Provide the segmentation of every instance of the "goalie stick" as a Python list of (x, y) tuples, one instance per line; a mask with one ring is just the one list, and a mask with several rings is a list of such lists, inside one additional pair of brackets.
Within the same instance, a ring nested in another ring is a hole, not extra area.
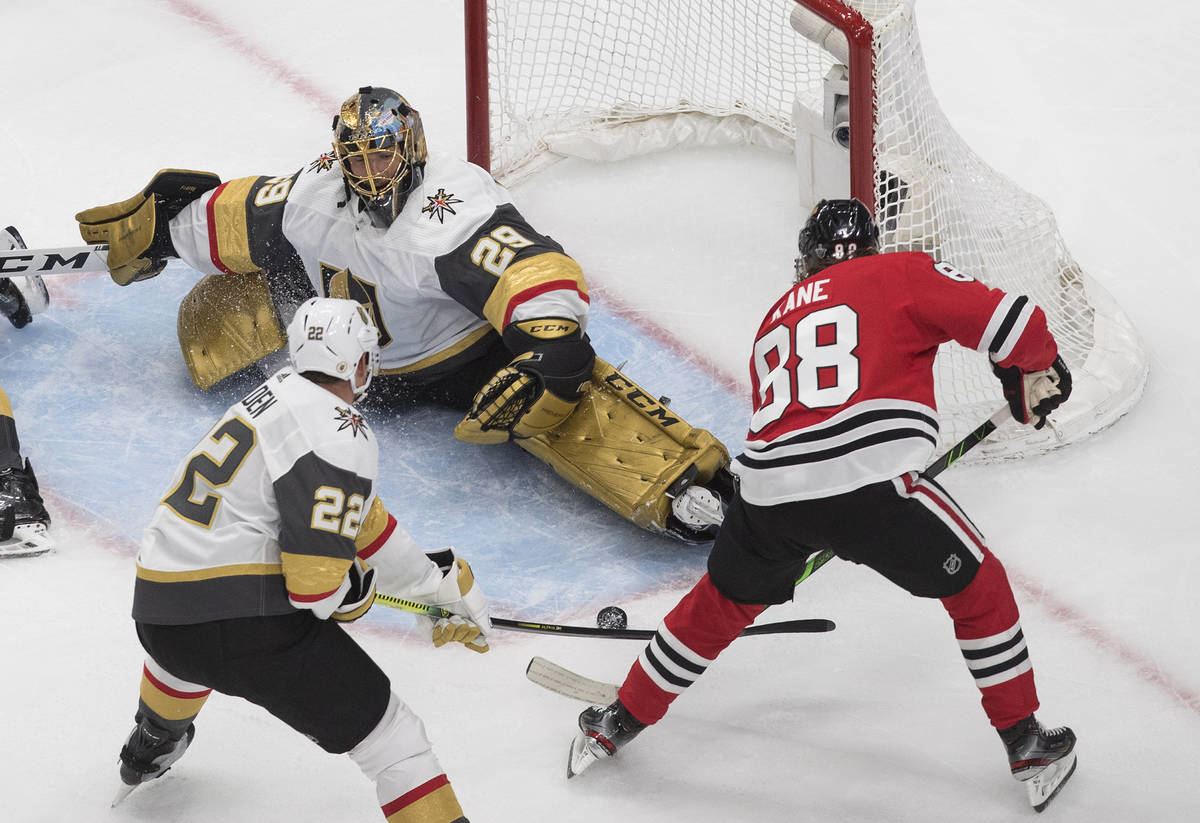
[[(530, 681), (550, 691), (593, 705), (609, 705), (617, 699), (618, 686), (614, 684), (593, 680), (536, 655), (527, 666), (526, 675)], [(934, 461), (922, 474), (928, 478), (936, 477), (993, 432), (1010, 414), (1009, 407), (1005, 405)], [(835, 556), (832, 551), (822, 551), (809, 558), (803, 572), (796, 581), (797, 586)], [(750, 626), (742, 634), (750, 634), (756, 626)]]
[(109, 247), (106, 243), (86, 246), (37, 249), (20, 248), (0, 251), (0, 277), (90, 273), (108, 273), (107, 260)]
[[(644, 629), (609, 629), (585, 626), (575, 626), (491, 617), (492, 627), (516, 631), (567, 636), (647, 640), (654, 636), (656, 630)], [(832, 620), (821, 619), (800, 619), (751, 626), (743, 631), (742, 635), (755, 635), (789, 633), (815, 633), (832, 631), (836, 627)], [(441, 608), (377, 592), (375, 602), (394, 609), (441, 618), (451, 616), (451, 612)]]

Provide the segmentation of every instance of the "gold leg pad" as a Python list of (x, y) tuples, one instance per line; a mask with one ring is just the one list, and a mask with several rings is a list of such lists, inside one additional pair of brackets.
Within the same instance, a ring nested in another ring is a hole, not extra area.
[(708, 431), (693, 427), (612, 366), (597, 358), (592, 378), (576, 410), (563, 423), (547, 433), (517, 441), (521, 447), (550, 465), (559, 475), (642, 528), (662, 532), (671, 508), (665, 491), (690, 466), (695, 465), (698, 471), (696, 483), (704, 483), (730, 461), (727, 449)]
[(178, 316), (178, 336), (184, 359), (192, 379), (197, 387), (207, 390), (218, 382), (283, 347), (287, 341), (271, 299), (265, 276), (261, 273), (208, 275), (199, 281), (180, 304)]

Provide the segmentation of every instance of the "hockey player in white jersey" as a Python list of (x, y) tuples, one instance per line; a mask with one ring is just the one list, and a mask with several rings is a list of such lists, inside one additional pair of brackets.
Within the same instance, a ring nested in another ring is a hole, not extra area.
[(333, 147), (293, 174), (222, 180), (207, 172), (164, 170), (140, 193), (123, 202), (78, 213), (81, 235), (89, 242), (110, 244), (108, 266), (120, 285), (156, 276), (173, 256), (207, 275), (181, 303), (178, 328), (185, 360), (195, 384), (204, 389), (284, 346), (281, 324), (297, 300), (313, 295), (353, 298), (367, 308), (380, 332), (381, 371), (372, 400), (376, 404), (435, 403), (466, 412), (454, 435), (468, 442), (497, 443), (512, 440), (638, 526), (698, 543), (713, 539), (710, 524), (671, 504), (689, 485), (729, 496), (728, 451), (709, 432), (693, 427), (594, 353), (587, 334), (589, 295), (581, 268), (556, 241), (533, 227), (485, 170), (463, 160), (427, 151), (420, 115), (399, 93), (383, 87), (364, 87), (343, 103), (333, 122)]
[(346, 753), (374, 782), (383, 816), (392, 823), (466, 823), (464, 815), (420, 721), (391, 689), (388, 677), (339, 625), (364, 615), (374, 601), (376, 586), (402, 597), (438, 605), (454, 614), (431, 624), (434, 645), (457, 641), (476, 651), (488, 651), (489, 621), (486, 602), (468, 564), (448, 548), (425, 554), (387, 511), (374, 489), (379, 450), (372, 430), (356, 407), (378, 367), (378, 330), (360, 303), (342, 299), (313, 298), (300, 305), (288, 329), (291, 367), (280, 370), (225, 413), (181, 463), (147, 527), (139, 552), (132, 613), (146, 656), (134, 729), (120, 753), (121, 797), (140, 784), (160, 776), (182, 756), (195, 735), (194, 720), (212, 690), (253, 701), (331, 753)]

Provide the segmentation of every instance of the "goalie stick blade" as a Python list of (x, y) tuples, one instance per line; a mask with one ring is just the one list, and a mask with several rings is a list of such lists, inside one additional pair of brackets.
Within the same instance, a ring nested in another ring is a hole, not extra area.
[(527, 667), (526, 676), (530, 681), (546, 689), (567, 697), (593, 705), (607, 706), (617, 700), (617, 685), (589, 679), (543, 658), (534, 656)]

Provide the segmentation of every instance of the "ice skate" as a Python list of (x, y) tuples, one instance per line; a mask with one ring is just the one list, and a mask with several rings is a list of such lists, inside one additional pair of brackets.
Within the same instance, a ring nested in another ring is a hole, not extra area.
[(1071, 776), (1076, 768), (1076, 756), (1074, 751), (1076, 736), (1070, 728), (1064, 727), (1047, 730), (1032, 714), (1010, 728), (999, 731), (1007, 751), (1013, 776), (1025, 784), (1031, 805), (1039, 813), (1048, 805)]
[(141, 717), (120, 752), (120, 777), (123, 784), (113, 801), (114, 807), (137, 786), (161, 776), (177, 761), (183, 756), (195, 735), (195, 726), (190, 724), (182, 736), (173, 738), (167, 730), (152, 723), (145, 717)]
[(54, 546), (48, 534), (50, 519), (39, 491), (38, 482), (27, 458), (23, 467), (10, 467), (0, 468), (0, 557), (14, 557), (38, 555), (50, 551)]
[(723, 468), (705, 485), (677, 481), (666, 493), (671, 500), (671, 511), (666, 520), (666, 532), (673, 537), (687, 543), (699, 544), (713, 541), (724, 518), (726, 506), (732, 497), (733, 487), (732, 475)]
[(619, 700), (606, 707), (594, 706), (584, 710), (579, 717), (580, 731), (571, 743), (567, 768), (568, 779), (579, 774), (599, 759), (613, 757), (618, 750), (635, 737), (646, 726), (630, 714)]

